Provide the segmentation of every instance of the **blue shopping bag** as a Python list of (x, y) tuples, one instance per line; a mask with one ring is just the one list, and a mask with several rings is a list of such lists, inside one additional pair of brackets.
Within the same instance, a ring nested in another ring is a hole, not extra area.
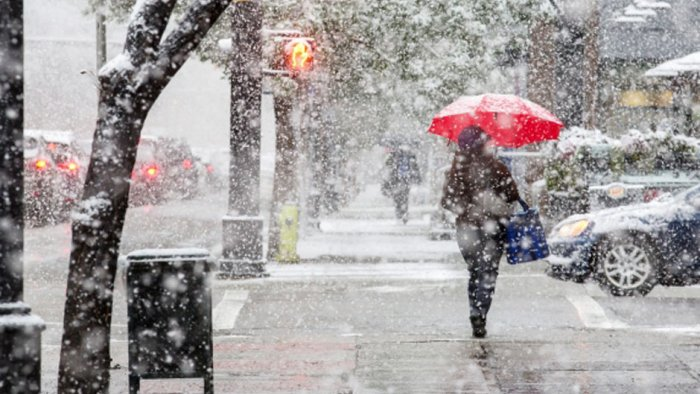
[(513, 216), (508, 224), (506, 231), (506, 251), (508, 263), (513, 265), (538, 260), (549, 256), (549, 249), (546, 240), (545, 230), (541, 223), (538, 210), (534, 208), (530, 208), (521, 198), (519, 201), (524, 211), (517, 213)]

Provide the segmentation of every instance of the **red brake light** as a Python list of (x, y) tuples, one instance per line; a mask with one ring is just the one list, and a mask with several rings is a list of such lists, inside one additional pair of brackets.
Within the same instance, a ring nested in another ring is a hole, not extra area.
[(183, 168), (186, 169), (191, 169), (192, 167), (192, 162), (190, 160), (186, 159), (183, 162)]
[(208, 173), (212, 173), (214, 172), (214, 168), (213, 165), (208, 165), (207, 164), (206, 169)]
[(657, 189), (649, 189), (644, 191), (643, 197), (643, 201), (645, 202), (649, 202), (661, 195), (661, 191)]
[(48, 163), (45, 161), (47, 160), (40, 159), (35, 161), (35, 168), (38, 170), (45, 170), (47, 167), (48, 169)]
[(146, 175), (151, 178), (155, 178), (158, 174), (158, 170), (157, 166), (153, 165), (146, 167), (145, 172)]
[(59, 162), (58, 167), (64, 170), (68, 170), (69, 171), (74, 172), (78, 170), (78, 165), (76, 162), (73, 161), (60, 163)]

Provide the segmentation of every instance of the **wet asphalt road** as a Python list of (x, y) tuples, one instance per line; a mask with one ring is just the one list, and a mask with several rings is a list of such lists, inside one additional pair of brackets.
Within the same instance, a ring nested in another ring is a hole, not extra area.
[[(406, 234), (387, 232), (397, 245), (408, 240), (412, 248), (430, 250), (433, 257), (412, 261), (390, 261), (384, 258), (342, 263), (317, 261), (296, 265), (269, 264), (270, 278), (241, 281), (215, 280), (213, 289), (215, 337), (215, 376), (217, 392), (256, 393), (447, 393), (451, 392), (640, 393), (700, 393), (700, 288), (656, 288), (647, 298), (613, 298), (601, 292), (594, 284), (581, 285), (556, 281), (542, 275), (542, 262), (512, 268), (503, 264), (488, 325), (489, 335), (484, 341), (471, 339), (467, 316), (466, 273), (446, 243), (444, 252), (433, 244), (422, 249), (422, 222), (416, 221)], [(66, 225), (27, 230), (25, 300), (48, 324), (43, 339), (43, 391), (55, 392), (69, 236)], [(130, 211), (122, 250), (127, 251), (144, 247), (199, 246), (218, 252), (221, 219), (225, 204), (223, 196)], [(126, 306), (123, 283), (117, 281), (112, 342), (113, 362), (112, 393), (126, 392)], [(376, 238), (331, 231), (307, 237), (306, 244), (352, 243), (359, 252), (373, 248)], [(143, 382), (143, 392), (201, 392), (201, 382), (194, 380)]]

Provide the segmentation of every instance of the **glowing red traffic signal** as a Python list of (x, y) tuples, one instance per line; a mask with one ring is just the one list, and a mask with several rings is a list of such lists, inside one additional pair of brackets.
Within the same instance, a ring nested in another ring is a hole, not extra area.
[(314, 52), (314, 48), (311, 40), (300, 38), (289, 40), (289, 42), (285, 45), (285, 63), (288, 70), (293, 73), (297, 73), (310, 70), (313, 66)]

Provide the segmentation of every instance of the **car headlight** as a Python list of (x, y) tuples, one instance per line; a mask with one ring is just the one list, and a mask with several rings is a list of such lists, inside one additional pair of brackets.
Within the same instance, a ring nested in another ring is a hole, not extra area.
[(582, 219), (577, 221), (566, 224), (559, 228), (557, 233), (559, 237), (567, 238), (571, 238), (576, 237), (583, 233), (590, 225), (590, 221), (586, 219)]

